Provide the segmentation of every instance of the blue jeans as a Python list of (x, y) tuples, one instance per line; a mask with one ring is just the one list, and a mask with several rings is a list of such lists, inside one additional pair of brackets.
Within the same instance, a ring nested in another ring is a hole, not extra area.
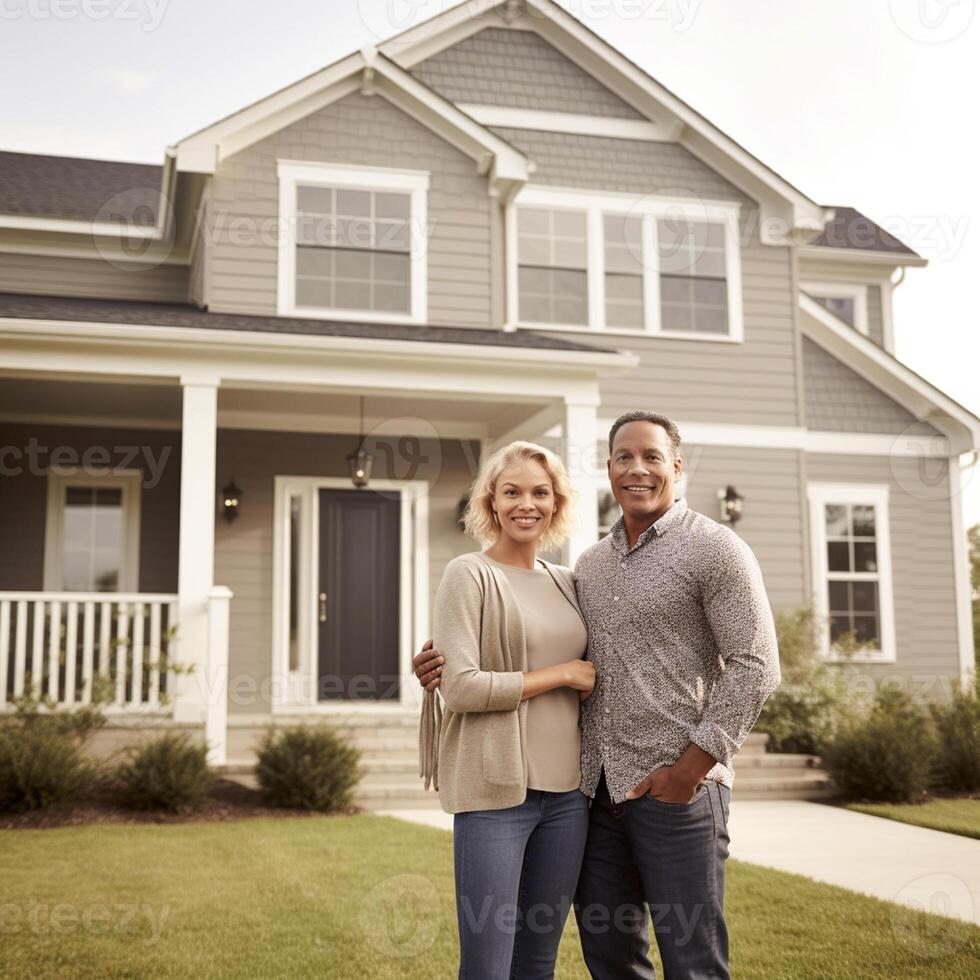
[(731, 789), (713, 781), (705, 781), (690, 803), (677, 805), (647, 796), (613, 805), (602, 776), (591, 808), (588, 842), (575, 901), (575, 908), (586, 965), (593, 980), (654, 980), (656, 975), (648, 956), (649, 946), (647, 906), (651, 914), (666, 980), (729, 980), (728, 958), (729, 942), (723, 911), (725, 862), (730, 841), (727, 829)]
[(457, 813), (454, 818), (454, 852), (457, 913), (460, 941), (460, 980), (535, 980), (553, 977), (557, 952), (563, 928), (574, 899), (589, 823), (588, 798), (577, 789), (566, 792), (552, 792), (529, 789), (525, 801), (515, 807)]

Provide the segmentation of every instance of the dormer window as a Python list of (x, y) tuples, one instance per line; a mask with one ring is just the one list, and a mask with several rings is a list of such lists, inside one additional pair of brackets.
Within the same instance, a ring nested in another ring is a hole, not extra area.
[(738, 205), (676, 202), (651, 198), (524, 187), (508, 210), (508, 321), (518, 327), (609, 331), (689, 339), (739, 341), (742, 337)]
[(376, 168), (279, 161), (280, 198), (279, 284), (278, 313), (289, 316), (394, 322), (423, 322), (426, 316), (425, 238), (427, 173)]
[(817, 302), (839, 319), (858, 330), (862, 334), (868, 335), (867, 286), (859, 283), (840, 283), (807, 281), (801, 283), (801, 288)]

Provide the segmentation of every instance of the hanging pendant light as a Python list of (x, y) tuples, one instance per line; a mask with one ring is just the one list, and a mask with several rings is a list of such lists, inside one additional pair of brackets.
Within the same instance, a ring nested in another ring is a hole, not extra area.
[(357, 448), (346, 457), (349, 467), (352, 484), (355, 488), (362, 489), (368, 486), (375, 457), (364, 449), (364, 397), (360, 396), (360, 433)]

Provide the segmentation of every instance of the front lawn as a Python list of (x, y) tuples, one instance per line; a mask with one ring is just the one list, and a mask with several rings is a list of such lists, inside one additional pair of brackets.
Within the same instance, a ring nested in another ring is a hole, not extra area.
[[(450, 978), (456, 974), (451, 834), (387, 818), (356, 816), (159, 825), (95, 825), (42, 830), (0, 830), (3, 882), (0, 900), (0, 977), (153, 978), (336, 978), (391, 980)], [(729, 861), (727, 907), (732, 936), (732, 974), (740, 980), (783, 980), (787, 978), (956, 977), (973, 975), (980, 953), (980, 928), (908, 910), (797, 876)], [(573, 921), (564, 937), (557, 976), (586, 980)]]
[(876, 816), (969, 837), (980, 839), (980, 798), (935, 798), (919, 804), (848, 804), (847, 808)]

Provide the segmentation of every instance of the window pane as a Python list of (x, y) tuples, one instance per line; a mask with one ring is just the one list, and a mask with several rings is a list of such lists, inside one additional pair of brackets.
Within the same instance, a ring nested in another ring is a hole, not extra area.
[(830, 617), (830, 634), (831, 642), (837, 642), (845, 634), (852, 632), (852, 625), (850, 615), (836, 615)]
[(555, 236), (566, 238), (573, 238), (584, 242), (586, 237), (586, 216), (584, 211), (573, 211), (557, 210), (552, 212), (553, 218), (553, 232)]
[(855, 302), (853, 298), (835, 297), (825, 297), (815, 296), (814, 299), (823, 306), (840, 319), (852, 326), (855, 324)]
[(858, 541), (854, 543), (854, 571), (861, 572), (877, 572), (876, 546), (874, 542), (868, 542)]
[(545, 209), (522, 207), (518, 209), (518, 230), (520, 235), (548, 236), (550, 232), (550, 212)]
[(831, 613), (845, 613), (849, 611), (851, 606), (849, 583), (841, 581), (829, 581), (829, 606)]
[(410, 219), (410, 195), (403, 193), (393, 193), (375, 192), (375, 217), (381, 219), (395, 219), (406, 222)]
[(332, 308), (334, 304), (333, 284), (332, 280), (322, 280), (299, 277), (296, 284), (296, 305), (302, 307), (315, 307)]
[(123, 538), (123, 526), (122, 489), (115, 487), (67, 486), (66, 490), (63, 520), (62, 589), (69, 591), (118, 591), (121, 573)]
[(298, 638), (300, 577), (300, 543), (301, 497), (293, 494), (290, 498), (289, 527), (289, 546), (290, 550), (289, 573), (289, 670), (299, 669), (299, 642)]
[(832, 505), (825, 505), (825, 512), (826, 532), (829, 537), (846, 537), (848, 525), (847, 516), (847, 508), (843, 505)]
[(858, 642), (865, 643), (877, 643), (879, 640), (878, 624), (876, 615), (866, 615), (856, 614), (853, 618), (855, 638)]
[(851, 583), (853, 597), (852, 608), (857, 612), (877, 612), (878, 583), (873, 581), (860, 581)]
[(849, 548), (848, 542), (832, 542), (827, 543), (828, 561), (828, 567), (830, 571), (851, 571), (850, 563)]
[(315, 212), (326, 215), (334, 214), (333, 196), (334, 192), (332, 188), (305, 186), (297, 186), (297, 209), (301, 212)]
[(344, 188), (336, 188), (336, 211), (339, 216), (350, 217), (370, 218), (372, 210), (371, 203), (372, 191)]
[(337, 309), (367, 310), (371, 309), (371, 285), (368, 281), (362, 282), (351, 280), (342, 280), (338, 279), (335, 284), (335, 305)]
[(530, 322), (540, 322), (587, 325), (587, 281), (585, 272), (535, 267), (520, 267), (519, 272), (519, 317)]
[(873, 506), (863, 505), (856, 505), (852, 507), (852, 519), (853, 535), (861, 537), (875, 537), (875, 512)]

